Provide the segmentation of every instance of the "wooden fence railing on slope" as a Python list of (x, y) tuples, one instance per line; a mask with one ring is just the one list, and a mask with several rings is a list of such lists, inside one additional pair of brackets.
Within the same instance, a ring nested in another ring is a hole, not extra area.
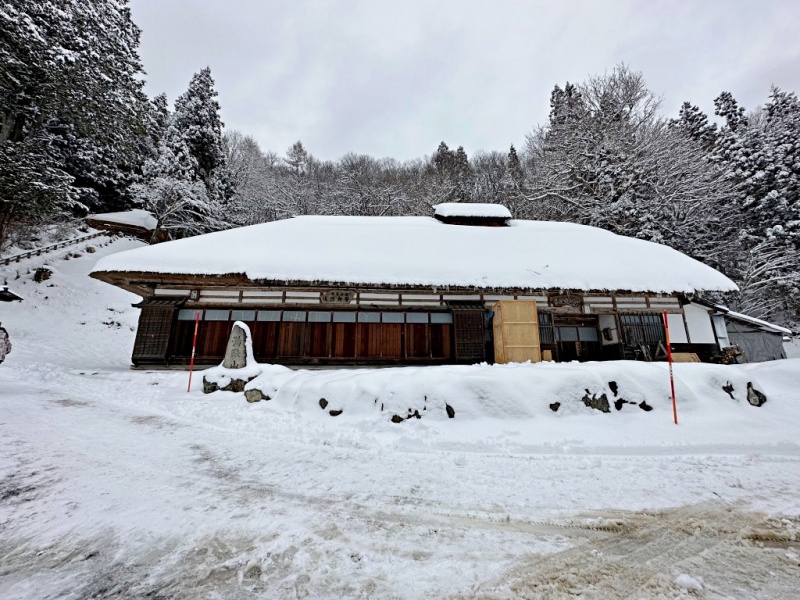
[(39, 256), (46, 253), (78, 244), (97, 237), (108, 235), (108, 232), (101, 231), (77, 238), (73, 238), (69, 240), (65, 240), (52, 244), (34, 249), (18, 254), (5, 257), (0, 257), (0, 265), (8, 265), (14, 262), (19, 262), (23, 259), (35, 256)]

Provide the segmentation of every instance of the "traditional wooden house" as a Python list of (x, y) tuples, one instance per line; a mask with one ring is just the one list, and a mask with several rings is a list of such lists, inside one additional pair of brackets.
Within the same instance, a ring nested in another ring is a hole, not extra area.
[[(157, 220), (150, 212), (140, 209), (134, 209), (126, 211), (87, 215), (83, 220), (91, 227), (111, 233), (136, 237), (148, 243), (166, 241), (169, 237), (166, 231), (160, 231), (156, 234)], [(154, 233), (156, 237), (153, 239)]]
[(141, 314), (132, 357), (134, 365), (185, 365), (190, 359), (195, 322), (198, 318), (197, 362), (203, 365), (220, 362), (233, 321), (245, 321), (252, 330), (255, 356), (259, 361), (286, 364), (426, 364), (492, 361), (541, 360), (578, 361), (632, 358), (653, 359), (665, 350), (662, 311), (667, 310), (674, 351), (696, 352), (706, 360), (720, 351), (710, 309), (688, 301), (704, 292), (736, 290), (734, 283), (715, 270), (671, 248), (570, 223), (511, 220), (507, 210), (498, 205), (446, 204), (436, 207), (436, 217), (368, 217), (306, 216), (224, 231), (118, 253), (99, 260), (91, 276), (141, 295)]

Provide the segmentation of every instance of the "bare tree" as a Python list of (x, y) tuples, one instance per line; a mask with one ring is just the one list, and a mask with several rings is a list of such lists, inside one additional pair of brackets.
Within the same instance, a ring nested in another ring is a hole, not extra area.
[(569, 220), (600, 227), (619, 233), (670, 245), (715, 266), (724, 266), (735, 244), (734, 225), (735, 210), (730, 201), (731, 189), (721, 170), (709, 162), (699, 142), (670, 127), (657, 113), (659, 101), (647, 88), (641, 75), (621, 65), (610, 74), (589, 79), (585, 84), (556, 87), (551, 97), (550, 125), (534, 131), (527, 139), (527, 155), (530, 177), (527, 215), (550, 219)]

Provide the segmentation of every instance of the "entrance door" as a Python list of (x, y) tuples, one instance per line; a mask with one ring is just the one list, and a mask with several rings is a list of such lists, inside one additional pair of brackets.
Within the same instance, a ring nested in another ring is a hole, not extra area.
[(601, 360), (601, 347), (599, 339), (598, 319), (596, 315), (556, 315), (552, 316), (555, 333), (556, 353), (556, 359), (561, 362), (578, 361), (582, 362), (586, 361)]
[(133, 365), (166, 363), (171, 330), (177, 307), (175, 303), (165, 300), (147, 299), (135, 306), (141, 307), (141, 311), (132, 356)]

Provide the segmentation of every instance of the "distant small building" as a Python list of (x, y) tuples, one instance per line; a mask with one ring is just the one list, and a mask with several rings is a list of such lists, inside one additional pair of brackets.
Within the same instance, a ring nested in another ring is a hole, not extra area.
[(761, 362), (787, 358), (783, 344), (783, 338), (792, 334), (791, 330), (744, 314), (733, 311), (724, 306), (698, 299), (694, 302), (711, 311), (712, 319), (718, 332), (724, 332), (728, 335), (719, 338), (719, 344), (722, 349), (730, 347), (736, 348), (736, 358), (741, 362)]
[(5, 285), (0, 286), (0, 301), (8, 302), (15, 301), (22, 301), (23, 298), (11, 290)]
[[(87, 215), (84, 220), (90, 227), (116, 234), (125, 235), (136, 237), (150, 243), (157, 226), (157, 220), (150, 212), (140, 209), (133, 209), (127, 211)], [(156, 241), (161, 242), (169, 239), (167, 232), (163, 231), (158, 234)]]
[(666, 353), (662, 312), (667, 310), (673, 351), (694, 353), (708, 361), (720, 353), (719, 336), (711, 316), (715, 310), (689, 301), (707, 292), (734, 291), (737, 286), (721, 273), (667, 246), (613, 234), (601, 229), (568, 223), (514, 220), (502, 206), (450, 203), (437, 206), (435, 217), (372, 217), (304, 216), (188, 238), (103, 257), (90, 276), (141, 295), (141, 313), (132, 359), (135, 365), (181, 365), (189, 362), (196, 317), (199, 331), (196, 361), (201, 365), (221, 362), (233, 321), (249, 324), (256, 360), (282, 364), (434, 364), (487, 362), (530, 360), (582, 361), (622, 359), (659, 359)]

